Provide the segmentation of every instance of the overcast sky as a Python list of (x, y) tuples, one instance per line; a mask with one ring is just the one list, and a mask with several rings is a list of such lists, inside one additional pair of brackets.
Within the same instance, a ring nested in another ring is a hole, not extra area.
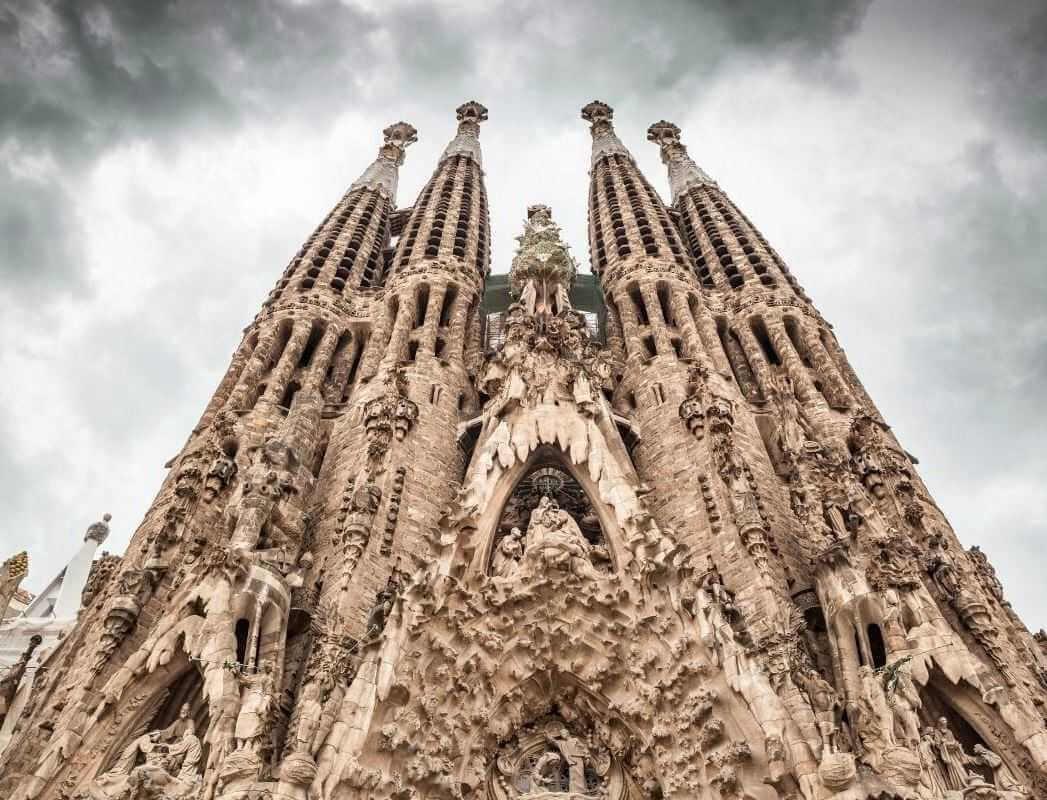
[(589, 136), (578, 109), (596, 97), (615, 107), (617, 130), (657, 188), (668, 194), (663, 168), (643, 132), (663, 117), (680, 124), (691, 153), (761, 228), (832, 323), (858, 372), (963, 540), (987, 550), (1013, 603), (1033, 630), (1047, 625), (1047, 428), (1043, 421), (1047, 358), (1047, 4), (1031, 2), (779, 2), (457, 2), (123, 2), (0, 0), (0, 442), (0, 556), (27, 547), (32, 561), (26, 588), (40, 590), (78, 547), (84, 528), (107, 510), (114, 514), (108, 549), (121, 552), (225, 369), (242, 331), (301, 242), (376, 153), (382, 127), (403, 118), (420, 129), (401, 174), (400, 206), (410, 205), (454, 129), (454, 107), (475, 98), (491, 109), (482, 136), (492, 217), (494, 272), (506, 272), (528, 203), (547, 202), (579, 257), (587, 261), (586, 215)]

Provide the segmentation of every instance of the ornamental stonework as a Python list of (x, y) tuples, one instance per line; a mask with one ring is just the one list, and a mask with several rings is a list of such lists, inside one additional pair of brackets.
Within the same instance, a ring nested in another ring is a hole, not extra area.
[[(105, 555), (87, 577), (77, 622), (58, 643), (35, 638), (0, 678), (0, 787), (15, 800), (863, 800), (1012, 800), (1047, 797), (1047, 659), (1044, 634), (1031, 635), (1012, 610), (986, 552), (964, 549), (847, 361), (834, 335), (778, 253), (689, 154), (676, 124), (660, 120), (648, 132), (668, 169), (671, 206), (664, 203), (615, 131), (613, 108), (593, 101), (581, 113), (593, 130), (588, 237), (592, 276), (582, 274), (547, 205), (529, 204), (504, 290), (495, 291), (480, 136), (488, 109), (471, 101), (458, 108), (458, 127), (412, 207), (396, 208), (398, 172), (418, 131), (402, 121), (386, 128), (379, 154), (297, 252), (244, 336), (221, 382), (123, 557)], [(0, 586), (9, 600), (25, 573), (24, 555), (5, 561)], [(93, 548), (108, 533), (108, 519), (87, 532)]]

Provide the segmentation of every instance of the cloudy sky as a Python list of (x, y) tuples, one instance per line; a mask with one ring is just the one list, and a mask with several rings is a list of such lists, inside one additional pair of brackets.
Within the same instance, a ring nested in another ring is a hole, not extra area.
[(618, 132), (658, 188), (667, 182), (645, 127), (662, 117), (680, 124), (692, 154), (763, 229), (834, 326), (853, 363), (966, 544), (980, 544), (994, 561), (1014, 604), (1033, 630), (1047, 624), (1047, 593), (1042, 591), (1047, 545), (1047, 432), (1042, 411), (1047, 379), (1047, 6), (1033, 2), (767, 0), (688, 2), (432, 2), (265, 0), (238, 3), (0, 0), (0, 399), (0, 552), (30, 549), (29, 590), (40, 590), (77, 547), (85, 527), (107, 510), (115, 515), (108, 550), (121, 551), (224, 370), (241, 331), (308, 232), (374, 156), (383, 126), (404, 118), (421, 131), (401, 176), (401, 206), (412, 202), (454, 129), (454, 106), (475, 97), (491, 109), (482, 136), (492, 214), (495, 271), (506, 271), (527, 204), (548, 202), (580, 257), (587, 254), (585, 227), (589, 136), (578, 109), (594, 97), (615, 106)]

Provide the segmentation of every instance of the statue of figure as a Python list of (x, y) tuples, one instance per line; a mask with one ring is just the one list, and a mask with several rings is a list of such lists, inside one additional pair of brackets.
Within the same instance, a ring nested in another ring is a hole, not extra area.
[(519, 565), (519, 560), (523, 553), (523, 535), (519, 527), (513, 527), (509, 533), (501, 538), (496, 546), (491, 565), (491, 575), (497, 577), (509, 578), (514, 575)]
[(885, 750), (896, 744), (893, 733), (894, 720), (882, 685), (879, 678), (870, 666), (864, 665), (858, 669), (862, 687), (862, 694), (859, 705), (860, 711), (858, 726), (862, 740), (867, 750), (877, 757)]
[(931, 797), (941, 797), (946, 790), (946, 781), (936, 752), (935, 737), (934, 731), (930, 728), (924, 727), (918, 743), (918, 751), (922, 766), (921, 783)]
[(919, 695), (911, 678), (908, 674), (898, 672), (897, 681), (890, 705), (894, 719), (894, 729), (896, 733), (900, 733), (902, 740), (911, 748), (915, 748), (920, 740), (919, 718), (917, 710), (921, 705)]
[(367, 618), (365, 625), (365, 643), (374, 642), (384, 629), (396, 599), (401, 589), (401, 585), (398, 574), (394, 572), (389, 578), (385, 587), (377, 594), (375, 602)]
[(584, 537), (574, 519), (553, 500), (547, 496), (543, 496), (538, 505), (531, 513), (526, 538), (524, 558), (534, 574), (538, 574), (541, 566), (550, 569), (562, 570), (572, 573), (580, 578), (599, 578), (591, 562), (591, 545)]
[(527, 280), (520, 294), (520, 303), (528, 314), (534, 314), (537, 296), (537, 291), (534, 278)]
[(199, 768), (202, 754), (202, 745), (192, 721), (188, 720), (179, 737), (169, 740), (165, 739), (162, 731), (154, 731), (134, 739), (122, 752), (116, 763), (109, 771), (98, 777), (88, 791), (92, 797), (104, 800), (131, 797), (158, 797), (170, 800), (194, 797), (198, 790), (201, 777)]
[(234, 459), (223, 450), (219, 449), (218, 453), (209, 468), (204, 482), (203, 497), (204, 502), (210, 503), (227, 487), (234, 477), (238, 469)]
[(155, 740), (169, 743), (182, 739), (186, 731), (194, 727), (194, 723), (190, 716), (191, 710), (188, 703), (185, 703), (180, 707), (177, 719), (167, 727), (153, 733)]
[(934, 732), (934, 743), (940, 759), (944, 767), (943, 774), (945, 782), (947, 788), (953, 790), (963, 790), (971, 779), (965, 765), (971, 761), (952, 732), (945, 717), (940, 717)]
[(837, 738), (842, 710), (842, 703), (836, 690), (813, 667), (796, 673), (797, 683), (807, 696), (815, 715), (823, 745), (823, 755), (836, 753), (838, 749)]
[(993, 751), (979, 744), (973, 746), (974, 755), (970, 762), (985, 766), (992, 770), (993, 778), (993, 784), (998, 789), (1019, 794), (1025, 796), (1028, 790), (1025, 786), (1017, 782), (1001, 758)]
[(804, 442), (809, 438), (809, 428), (794, 392), (791, 381), (787, 375), (781, 374), (777, 380), (778, 386), (773, 391), (773, 395), (778, 412), (779, 427), (778, 431), (779, 447), (785, 454), (796, 455), (803, 451)]
[(236, 672), (237, 678), (242, 687), (242, 697), (240, 709), (236, 719), (234, 733), (237, 750), (259, 751), (267, 726), (274, 698), (274, 690), (275, 678), (270, 664), (263, 663), (260, 671), (252, 675)]
[(323, 714), (323, 702), (333, 686), (331, 678), (326, 672), (321, 672), (316, 679), (308, 682), (303, 689), (302, 693), (298, 700), (298, 722), (294, 736), (294, 751), (307, 754), (313, 756), (321, 743), (317, 736)]
[(558, 792), (562, 790), (561, 775), (564, 759), (560, 752), (554, 748), (543, 753), (536, 761), (531, 774), (532, 782), (534, 787), (544, 792)]

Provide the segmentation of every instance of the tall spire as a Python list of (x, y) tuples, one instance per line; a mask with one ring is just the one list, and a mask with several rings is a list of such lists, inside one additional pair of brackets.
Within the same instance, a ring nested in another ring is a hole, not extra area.
[(686, 146), (680, 140), (681, 129), (672, 122), (663, 120), (653, 124), (648, 128), (647, 135), (648, 140), (656, 143), (660, 146), (661, 158), (668, 169), (672, 199), (673, 203), (691, 187), (707, 184), (715, 185), (715, 181), (689, 156)]
[(517, 238), (519, 246), (512, 262), (509, 274), (510, 285), (529, 313), (541, 312), (560, 313), (570, 308), (568, 294), (577, 274), (577, 263), (570, 254), (568, 246), (562, 241), (560, 228), (551, 220), (551, 209), (543, 204), (528, 207), (524, 233)]
[(441, 157), (441, 162), (455, 155), (461, 155), (468, 156), (482, 166), (482, 158), (479, 140), (480, 124), (488, 119), (488, 109), (477, 101), (469, 101), (460, 106), (456, 110), (458, 122), (458, 129), (455, 136), (448, 145)]
[(375, 160), (350, 187), (350, 192), (363, 187), (383, 192), (391, 201), (395, 202), (398, 177), (398, 168), (404, 164), (406, 148), (417, 141), (417, 130), (408, 123), (401, 121), (387, 127), (383, 131), (384, 141)]
[(593, 140), (592, 161), (594, 165), (601, 158), (610, 154), (620, 154), (632, 159), (631, 154), (617, 136), (614, 130), (612, 121), (614, 112), (612, 108), (604, 102), (596, 100), (583, 107), (581, 115), (584, 120), (590, 123)]

